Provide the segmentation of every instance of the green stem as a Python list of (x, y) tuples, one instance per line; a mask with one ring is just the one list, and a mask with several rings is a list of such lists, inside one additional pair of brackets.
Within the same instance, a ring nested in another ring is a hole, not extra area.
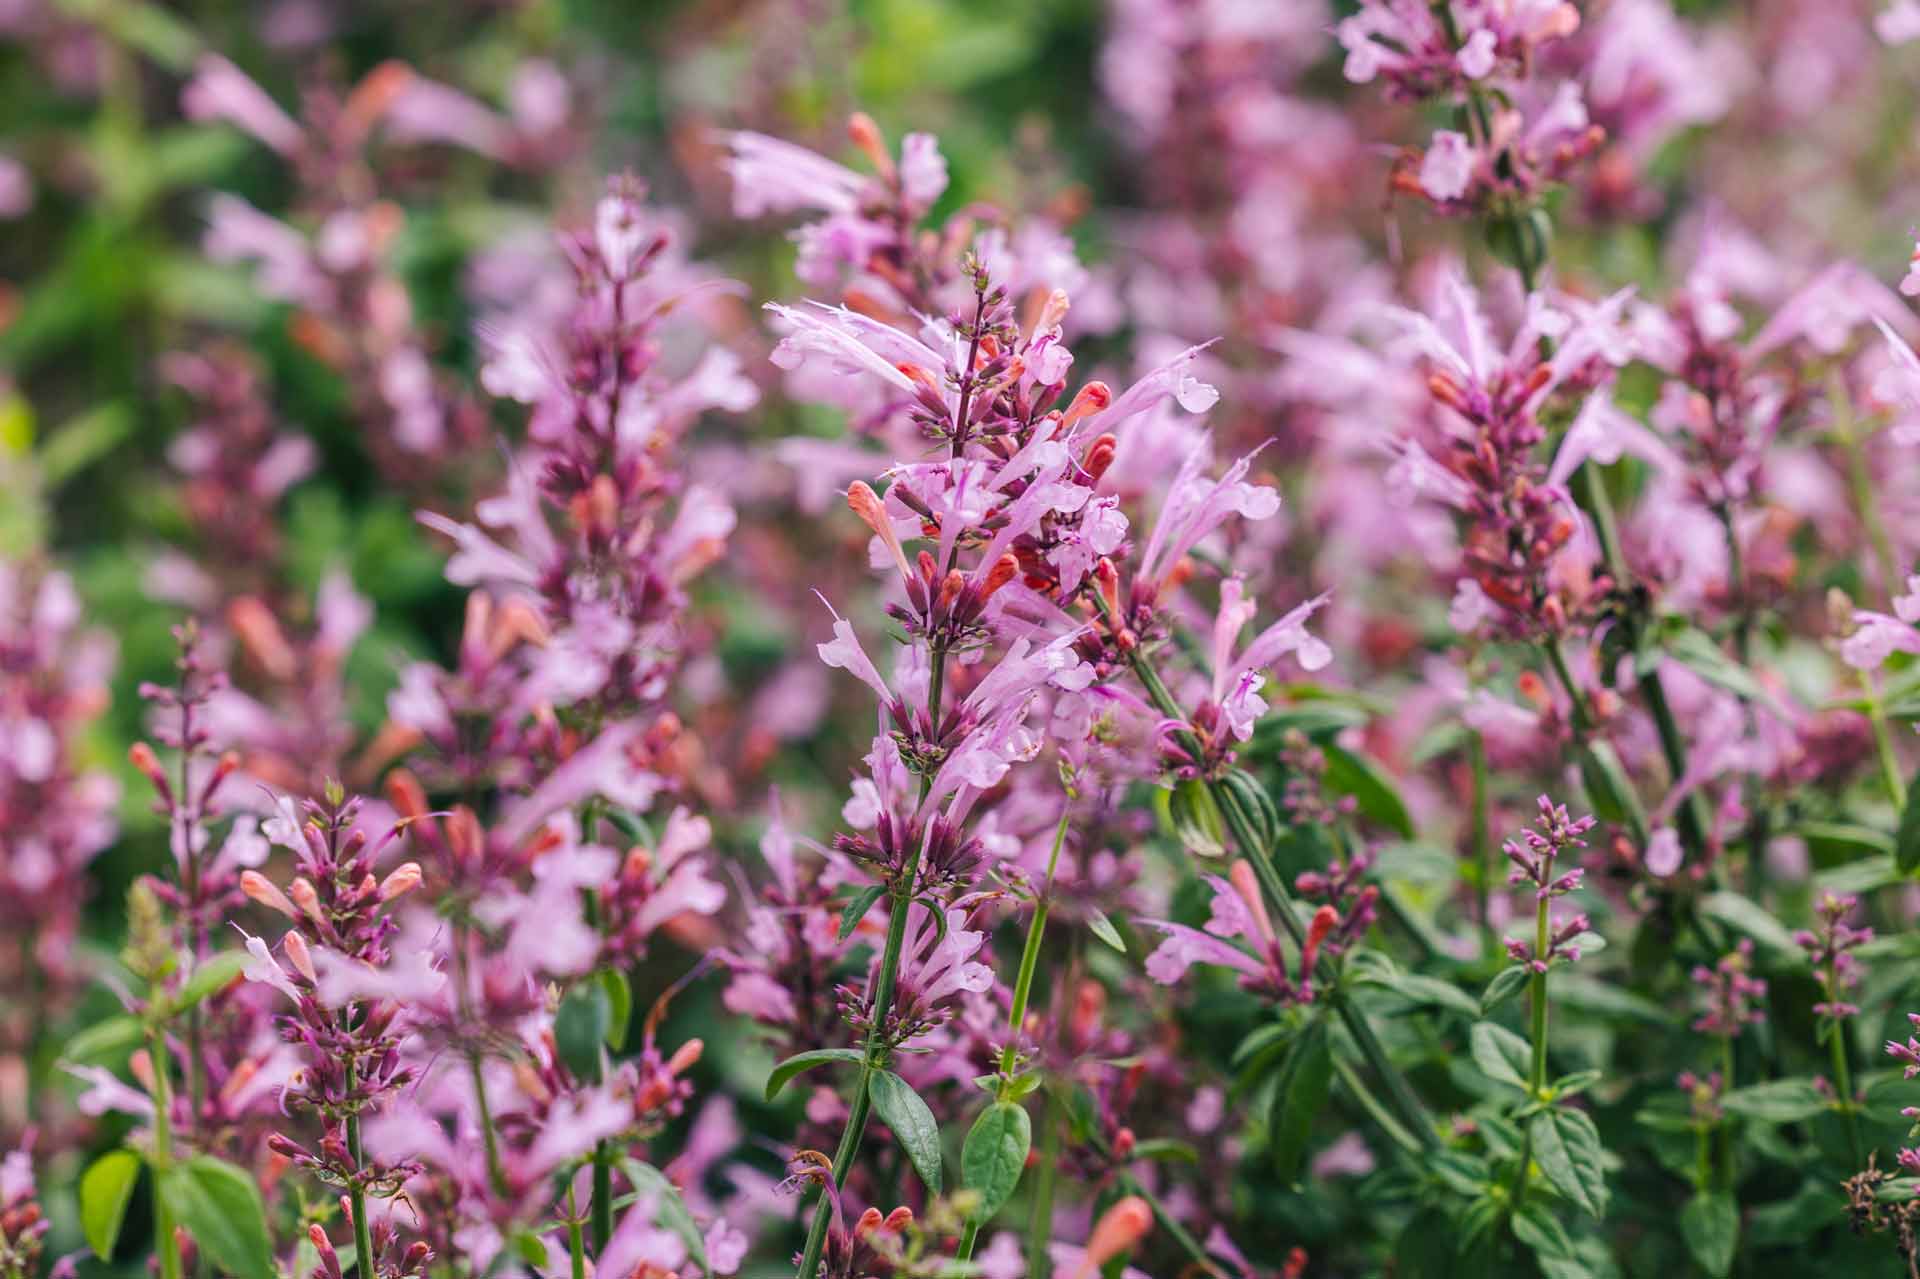
[[(157, 1182), (171, 1166), (172, 1156), (170, 1061), (163, 1028), (155, 1027), (148, 1031), (148, 1052), (154, 1078), (155, 1121), (153, 1157)], [(182, 1261), (179, 1249), (176, 1226), (170, 1206), (156, 1184), (154, 1199), (156, 1241), (159, 1252), (161, 1279), (182, 1279)]]
[(1858, 676), (1866, 701), (1883, 783), (1896, 813), (1904, 811), (1905, 791), (1900, 768), (1879, 688), (1873, 672), (1859, 671)]
[(593, 1155), (591, 1218), (591, 1225), (596, 1252), (604, 1252), (612, 1233), (613, 1202), (612, 1185), (612, 1154), (610, 1142), (605, 1138), (596, 1143)]
[[(909, 848), (906, 862), (890, 886), (889, 926), (871, 1006), (869, 1030), (864, 1046), (865, 1057), (852, 1099), (849, 1116), (830, 1170), (834, 1188), (842, 1184), (865, 1131), (871, 1108), (869, 1085), (874, 1072), (884, 1067), (889, 1048), (885, 1036), (886, 1021), (892, 1009), (914, 887), (923, 845), (917, 841)], [(811, 1221), (796, 1279), (816, 1279), (831, 1219), (832, 1195), (823, 1187)], [(941, 644), (932, 645), (927, 715), (938, 731), (947, 652)], [(931, 775), (922, 775), (921, 794), (923, 802), (931, 787)]]
[[(1847, 1051), (1845, 1043), (1845, 1019), (1834, 1017), (1830, 1024), (1830, 1051), (1837, 1102), (1843, 1114), (1853, 1163), (1857, 1167), (1862, 1165), (1863, 1153)], [(1827, 998), (1830, 1004), (1839, 998), (1840, 985), (1836, 960), (1829, 963), (1826, 984)]]
[(468, 1057), (471, 1078), (482, 1128), (489, 1176), (496, 1193), (507, 1194), (508, 1185), (499, 1149), (498, 1138), (485, 1088), (480, 1055), (470, 1050)]
[(1048, 859), (1045, 882), (1037, 901), (1018, 971), (1009, 1018), (1010, 1036), (1001, 1054), (1002, 1100), (1006, 1098), (1007, 1084), (1017, 1063), (1019, 1038), (1025, 1019), (1033, 980), (1050, 910), (1052, 888), (1058, 861), (1068, 829), (1071, 808), (1070, 803), (1062, 810)]
[(1847, 457), (1854, 510), (1858, 512), (1875, 554), (1883, 593), (1890, 598), (1899, 591), (1902, 579), (1898, 559), (1879, 511), (1870, 465), (1853, 426), (1853, 414), (1843, 375), (1836, 367), (1828, 379), (1828, 390), (1833, 412), (1832, 430)]
[[(1532, 1055), (1530, 1081), (1536, 1100), (1545, 1094), (1547, 1083), (1548, 1006), (1547, 993), (1547, 972), (1536, 969), (1532, 975), (1530, 992), (1531, 1010)], [(1534, 956), (1536, 962), (1545, 964), (1551, 942), (1550, 933), (1549, 900), (1543, 897), (1538, 900), (1536, 908), (1536, 942)]]
[(570, 1177), (567, 1192), (568, 1209), (567, 1222), (572, 1279), (586, 1279), (586, 1260), (581, 1219), (577, 1211), (573, 1186)]
[[(350, 1207), (355, 1243), (356, 1272), (362, 1276), (377, 1275), (368, 1219), (364, 1179), (364, 1154), (358, 1110), (349, 1113), (346, 1119), (346, 1128), (349, 1150), (354, 1166), (353, 1176), (349, 1183)], [(349, 1096), (357, 1087), (357, 1072), (354, 1064), (350, 1062), (347, 1069), (346, 1085)]]
[(1404, 1151), (1410, 1155), (1417, 1156), (1423, 1153), (1421, 1145), (1365, 1086), (1350, 1062), (1335, 1052), (1331, 1058), (1335, 1072), (1362, 1107), (1387, 1136)]
[[(1439, 1144), (1432, 1124), (1401, 1071), (1394, 1067), (1365, 1016), (1351, 1004), (1329, 959), (1323, 956), (1315, 973), (1328, 975), (1321, 989), (1378, 1078), (1386, 1085), (1402, 1118), (1424, 1147), (1431, 1149)], [(1271, 861), (1271, 850), (1264, 844), (1231, 788), (1216, 781), (1207, 784), (1227, 823), (1235, 842), (1253, 867), (1276, 914), (1296, 946), (1304, 944), (1305, 934), (1291, 896)], [(1137, 647), (1128, 652), (1130, 666), (1160, 712), (1168, 718), (1184, 722), (1184, 715), (1146, 654)], [(1201, 757), (1199, 743), (1191, 733), (1183, 732), (1184, 743), (1197, 759)], [(1096, 605), (1111, 624), (1113, 619), (1102, 596), (1094, 592)]]

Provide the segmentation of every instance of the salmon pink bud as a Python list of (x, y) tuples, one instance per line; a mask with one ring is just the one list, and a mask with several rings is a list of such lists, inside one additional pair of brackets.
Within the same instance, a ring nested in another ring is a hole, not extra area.
[(980, 586), (979, 595), (982, 601), (987, 599), (1019, 574), (1019, 564), (1017, 559), (1011, 552), (1003, 555), (994, 563)]
[(887, 1214), (883, 1228), (890, 1233), (899, 1234), (906, 1230), (914, 1222), (914, 1213), (910, 1207), (902, 1205), (897, 1207)]
[(241, 596), (228, 606), (228, 623), (248, 653), (265, 672), (277, 680), (289, 681), (295, 678), (298, 667), (297, 659), (276, 619), (265, 603), (253, 596)]
[(1089, 447), (1083, 463), (1083, 468), (1089, 481), (1096, 485), (1111, 465), (1117, 452), (1117, 439), (1109, 433), (1097, 437)]
[(1465, 416), (1469, 413), (1463, 390), (1451, 377), (1441, 373), (1434, 373), (1428, 377), (1428, 389), (1433, 398)]
[(1151, 1228), (1153, 1218), (1150, 1206), (1142, 1196), (1128, 1196), (1116, 1202), (1104, 1212), (1094, 1227), (1082, 1258), (1068, 1279), (1090, 1279), (1101, 1272), (1108, 1262), (1135, 1247)]
[(849, 507), (881, 540), (892, 556), (903, 578), (910, 580), (912, 575), (896, 533), (880, 499), (866, 482), (856, 481), (848, 488), (847, 501)]
[(1310, 922), (1306, 938), (1301, 951), (1301, 969), (1300, 982), (1303, 987), (1309, 985), (1320, 948), (1328, 936), (1339, 924), (1340, 914), (1332, 905), (1323, 905), (1318, 909)]
[(1254, 871), (1250, 863), (1243, 858), (1234, 862), (1229, 871), (1230, 881), (1252, 916), (1263, 940), (1269, 944), (1274, 942), (1275, 936)]
[(257, 903), (277, 911), (290, 918), (298, 918), (298, 911), (284, 893), (257, 871), (249, 869), (242, 872), (239, 883), (244, 895)]
[(283, 940), (282, 948), (297, 971), (309, 981), (317, 983), (317, 976), (308, 945), (302, 935), (296, 931), (289, 931)]
[(289, 894), (299, 909), (316, 923), (325, 924), (325, 918), (314, 887), (305, 877), (298, 877), (289, 885)]
[(134, 743), (129, 749), (128, 756), (130, 763), (149, 780), (164, 801), (170, 799), (171, 791), (167, 777), (155, 753), (147, 743), (140, 741)]
[(868, 1206), (856, 1221), (853, 1233), (856, 1239), (863, 1239), (871, 1235), (882, 1227), (884, 1216), (877, 1207)]
[(884, 135), (875, 121), (866, 112), (854, 112), (848, 119), (847, 134), (850, 141), (859, 149), (882, 179), (891, 183), (896, 175), (892, 160), (888, 153)]
[(403, 819), (417, 820), (427, 815), (428, 807), (424, 789), (412, 773), (403, 768), (394, 770), (386, 780), (385, 788), (388, 801)]
[(391, 901), (417, 888), (422, 881), (422, 871), (417, 863), (409, 861), (394, 870), (379, 884), (378, 895), (380, 900), (384, 902)]
[(1130, 1156), (1137, 1144), (1136, 1135), (1130, 1127), (1122, 1127), (1116, 1132), (1112, 1144), (1113, 1153), (1116, 1158), (1125, 1159)]
[(1063, 424), (1070, 427), (1079, 421), (1102, 411), (1112, 403), (1112, 391), (1105, 382), (1094, 381), (1084, 385), (1072, 400), (1063, 416)]
[(697, 1037), (687, 1041), (674, 1052), (666, 1064), (666, 1070), (669, 1075), (677, 1076), (692, 1067), (700, 1058), (704, 1049), (703, 1041)]

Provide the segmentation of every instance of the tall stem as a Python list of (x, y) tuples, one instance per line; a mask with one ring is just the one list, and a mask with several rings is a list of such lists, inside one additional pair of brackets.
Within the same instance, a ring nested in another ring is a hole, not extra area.
[(571, 1279), (586, 1279), (586, 1261), (581, 1219), (576, 1208), (572, 1181), (570, 1177), (567, 1192), (567, 1223), (571, 1269)]
[[(1010, 1077), (1017, 1063), (1019, 1042), (1050, 909), (1052, 888), (1058, 861), (1068, 829), (1071, 809), (1070, 801), (1062, 810), (1050, 851), (1044, 884), (1038, 898), (1018, 971), (1009, 1017), (1009, 1037), (1001, 1056), (1001, 1073)], [(1007, 1086), (1003, 1080), (1002, 1093), (1004, 1098)]]
[[(364, 1170), (364, 1155), (359, 1114), (354, 1110), (346, 1117), (346, 1128), (349, 1151), (355, 1167), (353, 1179), (349, 1183), (350, 1205), (355, 1242), (357, 1275), (369, 1278), (377, 1274), (372, 1247), (364, 1184), (361, 1174)], [(349, 1062), (346, 1077), (347, 1091), (350, 1096), (357, 1085), (357, 1072), (354, 1064)]]
[[(1547, 996), (1547, 972), (1536, 969), (1532, 976), (1530, 989), (1532, 1052), (1530, 1080), (1536, 1100), (1545, 1093), (1547, 1082), (1548, 1003)], [(1535, 960), (1544, 964), (1551, 943), (1548, 899), (1543, 896), (1537, 901)]]
[(499, 1148), (498, 1139), (485, 1086), (479, 1053), (469, 1051), (468, 1058), (471, 1078), (482, 1128), (489, 1177), (496, 1193), (505, 1194), (508, 1186)]
[(1472, 781), (1469, 837), (1477, 868), (1476, 890), (1479, 922), (1483, 933), (1483, 948), (1489, 955), (1498, 953), (1498, 943), (1490, 913), (1491, 883), (1494, 873), (1493, 852), (1490, 837), (1489, 808), (1489, 779), (1484, 740), (1478, 731), (1470, 731), (1468, 745)]
[[(885, 1025), (892, 1008), (914, 886), (924, 841), (911, 844), (906, 861), (890, 886), (889, 926), (870, 1009), (870, 1021), (861, 1070), (854, 1091), (848, 1118), (830, 1172), (835, 1188), (843, 1182), (864, 1134), (871, 1107), (869, 1088), (873, 1074), (884, 1067), (888, 1050)], [(833, 1210), (831, 1188), (823, 1188), (813, 1214), (796, 1279), (813, 1279), (817, 1274)], [(932, 645), (927, 717), (938, 728), (947, 654), (943, 644)], [(932, 776), (922, 775), (921, 800), (930, 792)]]
[[(1863, 1153), (1845, 1038), (1845, 1019), (1834, 1016), (1829, 1027), (1830, 1054), (1838, 1103), (1843, 1114), (1852, 1159), (1856, 1167), (1862, 1163)], [(1841, 988), (1836, 961), (1829, 961), (1826, 986), (1828, 1003), (1837, 1002)]]
[(1051, 1261), (1047, 1246), (1052, 1226), (1055, 1177), (1059, 1151), (1059, 1121), (1058, 1106), (1049, 1090), (1045, 1096), (1042, 1109), (1041, 1147), (1036, 1169), (1036, 1179), (1030, 1204), (1026, 1246), (1027, 1279), (1050, 1279)]
[[(163, 1028), (156, 1027), (148, 1032), (148, 1052), (154, 1078), (155, 1121), (154, 1126), (154, 1160), (156, 1174), (164, 1176), (172, 1161), (170, 1058)], [(161, 1279), (182, 1279), (182, 1265), (175, 1222), (165, 1194), (160, 1192), (156, 1183), (154, 1198), (155, 1226), (160, 1263)]]

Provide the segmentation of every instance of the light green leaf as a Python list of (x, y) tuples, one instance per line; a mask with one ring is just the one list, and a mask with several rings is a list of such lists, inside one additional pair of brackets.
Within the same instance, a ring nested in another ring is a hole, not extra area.
[(224, 951), (201, 962), (183, 985), (172, 1007), (175, 1012), (190, 1009), (237, 979), (251, 958), (245, 951)]
[(277, 1269), (265, 1218), (265, 1206), (254, 1178), (239, 1168), (210, 1156), (199, 1156), (169, 1169), (159, 1178), (159, 1191), (176, 1219), (187, 1229), (203, 1252), (217, 1267), (240, 1279), (276, 1279)]
[(1031, 1121), (1023, 1108), (1009, 1102), (996, 1102), (982, 1112), (967, 1135), (962, 1150), (962, 1170), (966, 1187), (979, 1195), (979, 1202), (971, 1219), (983, 1223), (992, 1218), (1013, 1194), (1022, 1174), (1031, 1143)]
[(1790, 1123), (1810, 1119), (1828, 1108), (1828, 1101), (1815, 1087), (1811, 1080), (1795, 1078), (1769, 1081), (1731, 1090), (1722, 1096), (1721, 1105), (1730, 1113), (1769, 1123)]
[(1097, 908), (1091, 908), (1087, 922), (1089, 929), (1100, 940), (1113, 949), (1123, 954), (1127, 952), (1125, 942), (1108, 916)]
[(94, 1161), (83, 1174), (79, 1187), (80, 1213), (84, 1237), (95, 1255), (102, 1260), (109, 1260), (119, 1236), (129, 1201), (138, 1178), (141, 1161), (133, 1152), (123, 1149), (108, 1152)]
[(704, 1235), (687, 1207), (679, 1189), (659, 1170), (636, 1159), (628, 1158), (621, 1161), (622, 1170), (642, 1198), (653, 1197), (656, 1221), (679, 1237), (707, 1278), (712, 1279), (713, 1271), (706, 1249)]

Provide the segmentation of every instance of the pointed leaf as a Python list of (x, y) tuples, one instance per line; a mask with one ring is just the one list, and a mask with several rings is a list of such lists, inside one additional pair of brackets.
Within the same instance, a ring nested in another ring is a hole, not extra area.
[(265, 1218), (265, 1206), (254, 1178), (235, 1166), (210, 1156), (199, 1156), (169, 1169), (159, 1178), (159, 1191), (173, 1214), (216, 1267), (240, 1279), (276, 1279), (277, 1268)]
[(1721, 1099), (1721, 1106), (1730, 1113), (1769, 1123), (1790, 1123), (1810, 1119), (1827, 1109), (1829, 1103), (1808, 1079), (1783, 1079), (1769, 1081), (1727, 1091)]
[(1519, 994), (1526, 985), (1529, 977), (1529, 970), (1523, 966), (1515, 965), (1502, 969), (1488, 985), (1482, 994), (1478, 1008), (1482, 1016), (1489, 1014)]
[(617, 1053), (625, 1044), (632, 1014), (632, 1000), (631, 987), (625, 974), (618, 969), (608, 968), (596, 973), (596, 980), (604, 990), (608, 999), (609, 1013), (605, 1042), (609, 1051)]
[(80, 1213), (84, 1237), (95, 1255), (102, 1260), (109, 1260), (119, 1236), (127, 1208), (140, 1171), (141, 1161), (133, 1152), (122, 1149), (108, 1152), (94, 1161), (82, 1176), (79, 1187)]
[(1281, 1072), (1275, 1092), (1269, 1139), (1277, 1173), (1284, 1184), (1292, 1185), (1298, 1179), (1315, 1118), (1323, 1111), (1330, 1088), (1333, 1067), (1327, 1025), (1324, 1019), (1316, 1020), (1296, 1039)]
[(1031, 1144), (1031, 1124), (1025, 1109), (1008, 1102), (996, 1102), (980, 1114), (965, 1140), (962, 1153), (963, 1176), (966, 1187), (979, 1195), (979, 1202), (971, 1219), (984, 1224), (1010, 1199), (1019, 1182)]
[(875, 1073), (869, 1081), (869, 1093), (875, 1110), (894, 1132), (926, 1187), (934, 1195), (941, 1195), (943, 1186), (940, 1135), (938, 1125), (926, 1104), (902, 1078), (891, 1071), (882, 1070)]
[(863, 889), (849, 900), (842, 912), (836, 938), (843, 941), (850, 936), (886, 889), (884, 885), (874, 884)]
[(250, 957), (245, 951), (224, 951), (202, 961), (188, 978), (171, 1006), (174, 1011), (186, 1011), (239, 978)]
[(1550, 1183), (1576, 1205), (1597, 1218), (1603, 1214), (1608, 1195), (1604, 1177), (1602, 1150), (1597, 1131), (1589, 1117), (1581, 1111), (1554, 1108), (1536, 1114), (1528, 1125), (1535, 1159)]
[(1527, 1088), (1531, 1062), (1531, 1048), (1527, 1041), (1505, 1028), (1490, 1022), (1481, 1022), (1474, 1025), (1470, 1034), (1472, 1058), (1481, 1071), (1496, 1081), (1523, 1089)]
[(1731, 1195), (1723, 1190), (1696, 1195), (1681, 1211), (1679, 1221), (1682, 1237), (1693, 1259), (1711, 1279), (1723, 1279), (1731, 1270), (1738, 1239), (1740, 1221), (1738, 1209)]
[(1909, 874), (1920, 868), (1920, 773), (1916, 773), (1908, 787), (1905, 806), (1902, 810), (1895, 841), (1895, 858), (1897, 869)]
[(1091, 908), (1087, 922), (1089, 928), (1097, 938), (1116, 951), (1126, 954), (1126, 944), (1112, 922), (1099, 908)]
[(606, 1045), (613, 1024), (611, 999), (607, 988), (597, 980), (588, 980), (575, 985), (562, 1000), (554, 1016), (553, 1031), (557, 1052), (561, 1061), (576, 1078), (598, 1084), (604, 1073)]
[(772, 1069), (764, 1095), (770, 1102), (787, 1083), (798, 1074), (816, 1067), (837, 1062), (860, 1064), (864, 1059), (864, 1053), (854, 1049), (819, 1049), (796, 1054), (779, 1063)]
[(656, 1221), (679, 1237), (696, 1263), (700, 1266), (707, 1279), (712, 1279), (713, 1269), (706, 1250), (705, 1238), (687, 1206), (679, 1189), (659, 1170), (636, 1159), (621, 1159), (621, 1168), (641, 1198), (653, 1197)]

